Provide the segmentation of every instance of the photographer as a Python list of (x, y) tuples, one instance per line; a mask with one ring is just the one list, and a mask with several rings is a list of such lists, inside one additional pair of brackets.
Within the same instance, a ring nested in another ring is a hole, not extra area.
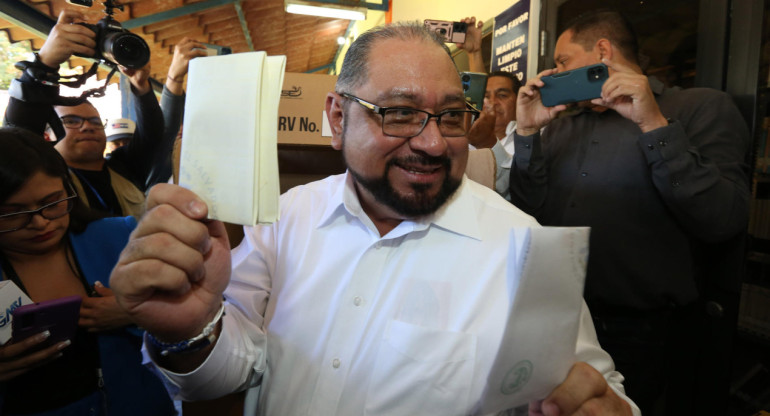
[[(666, 87), (658, 80), (644, 75), (639, 62), (639, 47), (633, 26), (620, 12), (598, 10), (579, 17), (558, 37), (554, 52), (555, 68), (540, 72), (523, 86), (518, 94), (514, 160), (510, 179), (512, 202), (546, 226), (591, 226), (590, 253), (587, 268), (584, 296), (592, 314), (600, 344), (609, 351), (626, 380), (627, 391), (646, 415), (683, 415), (706, 414), (692, 410), (720, 397), (703, 392), (720, 392), (726, 399), (729, 386), (723, 384), (724, 363), (729, 362), (731, 333), (734, 329), (740, 280), (736, 271), (741, 267), (743, 234), (747, 228), (750, 193), (746, 160), (751, 138), (743, 118), (728, 93), (705, 88), (678, 89)], [(556, 117), (568, 108), (565, 104), (545, 108), (541, 100), (542, 77), (602, 62), (610, 69), (599, 98), (576, 104), (578, 112), (572, 116)], [(707, 414), (725, 414), (711, 406)]]
[(156, 160), (161, 160), (171, 146), (162, 144), (163, 120), (160, 108), (149, 84), (149, 67), (134, 69), (118, 67), (130, 80), (137, 119), (137, 128), (129, 144), (104, 157), (106, 138), (99, 112), (87, 101), (74, 105), (60, 105), (64, 101), (59, 97), (58, 66), (75, 54), (82, 56), (96, 56), (98, 40), (94, 31), (83, 25), (84, 15), (76, 10), (63, 10), (44, 45), (19, 79), (12, 81), (11, 96), (5, 117), (5, 124), (25, 128), (41, 135), (49, 123), (57, 135), (56, 149), (61, 153), (71, 170), (76, 189), (87, 205), (108, 215), (142, 215), (144, 202), (144, 193), (153, 183), (151, 179)]
[[(470, 129), (468, 136), (469, 143), (476, 148), (491, 148), (497, 161), (495, 190), (507, 200), (511, 200), (509, 189), (509, 176), (514, 152), (513, 135), (516, 125), (516, 95), (522, 83), (510, 72), (495, 71), (488, 75), (485, 91), (483, 110), (479, 118)], [(458, 48), (467, 51), (470, 71), (482, 73), (486, 72), (481, 51), (481, 44), (483, 21), (477, 21), (475, 17), (467, 17), (461, 20), (468, 26), (465, 42), (456, 44)]]

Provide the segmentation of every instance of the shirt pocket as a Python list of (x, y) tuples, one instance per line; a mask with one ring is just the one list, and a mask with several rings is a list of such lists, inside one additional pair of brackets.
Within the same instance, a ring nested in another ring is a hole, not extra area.
[(134, 216), (138, 218), (141, 217), (145, 210), (145, 196), (139, 189), (132, 185), (125, 185), (115, 190), (118, 198), (120, 201), (124, 216)]
[(381, 342), (367, 392), (365, 414), (371, 416), (378, 415), (407, 415), (426, 414), (459, 415), (468, 413), (467, 404), (474, 371), (476, 344), (476, 337), (472, 334), (431, 329), (393, 320), (389, 323)]

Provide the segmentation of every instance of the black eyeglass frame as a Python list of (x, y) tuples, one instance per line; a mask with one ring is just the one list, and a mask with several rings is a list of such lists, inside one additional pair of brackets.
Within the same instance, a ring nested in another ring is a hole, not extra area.
[[(343, 97), (352, 100), (375, 113), (380, 115), (382, 119), (381, 123), (381, 127), (383, 134), (394, 137), (409, 138), (415, 137), (421, 134), (431, 118), (436, 118), (439, 129), (441, 125), (441, 117), (446, 114), (459, 112), (471, 114), (473, 117), (472, 122), (479, 116), (480, 112), (476, 109), (470, 103), (466, 102), (466, 109), (462, 110), (458, 109), (453, 109), (445, 110), (437, 114), (433, 114), (429, 112), (409, 107), (382, 107), (348, 93), (337, 93)], [(395, 135), (385, 132), (385, 113), (390, 110), (405, 110), (419, 112), (427, 115), (428, 117), (424, 119), (421, 128), (416, 134), (408, 136)], [(464, 137), (469, 132), (465, 131), (464, 134), (456, 136), (448, 136), (442, 132), (445, 137)]]
[[(87, 121), (93, 126), (95, 126), (100, 129), (105, 129), (106, 127), (103, 120), (99, 117), (90, 117), (86, 118), (74, 115), (67, 115), (60, 118), (63, 127), (71, 129), (78, 129), (82, 128), (83, 124)], [(66, 119), (70, 119), (79, 120), (78, 126), (67, 126), (64, 121)], [(94, 120), (99, 120), (99, 122), (95, 124)]]
[[(69, 185), (72, 194), (64, 198), (44, 205), (34, 210), (14, 212), (14, 213), (0, 215), (0, 219), (18, 215), (27, 214), (27, 221), (18, 227), (6, 230), (0, 230), (0, 234), (19, 230), (25, 228), (31, 222), (35, 215), (39, 215), (48, 220), (54, 220), (62, 217), (70, 213), (74, 207), (75, 201), (74, 201), (78, 196), (75, 190)], [(68, 203), (66, 212), (58, 216), (52, 217), (48, 217), (42, 211), (65, 201), (72, 201)]]

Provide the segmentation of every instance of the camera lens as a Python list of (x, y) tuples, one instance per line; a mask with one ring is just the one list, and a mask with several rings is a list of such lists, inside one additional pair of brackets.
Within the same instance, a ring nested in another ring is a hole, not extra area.
[(108, 59), (113, 62), (132, 69), (138, 69), (146, 65), (150, 57), (150, 51), (146, 42), (140, 37), (129, 32), (113, 32), (106, 36), (103, 41), (102, 47), (103, 55)]
[(462, 77), (462, 81), (465, 82), (469, 82), (470, 80), (470, 76), (466, 74), (465, 73)]
[(446, 35), (447, 31), (445, 28), (439, 28), (437, 32), (441, 35)]

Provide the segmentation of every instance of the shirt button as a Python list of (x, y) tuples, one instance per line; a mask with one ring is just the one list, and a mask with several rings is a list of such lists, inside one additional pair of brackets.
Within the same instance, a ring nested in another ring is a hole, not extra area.
[(588, 173), (586, 172), (582, 172), (579, 174), (583, 177), (589, 176), (588, 175)]
[(653, 150), (654, 148), (654, 146), (652, 144), (648, 144), (647, 146), (649, 150)]
[(335, 369), (340, 367), (340, 363), (341, 364), (339, 359), (336, 358), (332, 360), (332, 365)]
[(530, 144), (525, 144), (524, 147), (528, 149), (532, 147), (531, 146)]
[(600, 142), (597, 140), (592, 140), (591, 144), (592, 143), (593, 144), (597, 144)]
[(680, 182), (678, 180), (674, 180), (673, 182), (672, 180), (672, 186), (675, 187), (675, 188), (680, 186)]
[(664, 141), (659, 141), (658, 144), (663, 147), (665, 147), (667, 143)]
[(362, 303), (362, 298), (357, 296), (355, 298), (354, 296), (353, 302), (355, 306), (360, 306)]

